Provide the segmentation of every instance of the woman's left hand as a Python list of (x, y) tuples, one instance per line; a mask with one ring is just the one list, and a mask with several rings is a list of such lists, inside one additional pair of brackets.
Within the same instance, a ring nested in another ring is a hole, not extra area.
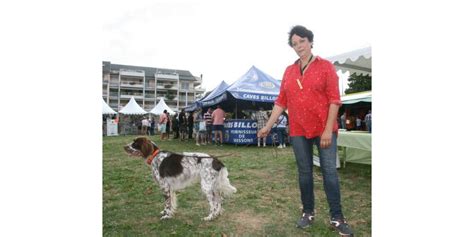
[(324, 131), (321, 137), (320, 142), (320, 147), (323, 148), (327, 148), (331, 145), (332, 139), (332, 131), (324, 130)]

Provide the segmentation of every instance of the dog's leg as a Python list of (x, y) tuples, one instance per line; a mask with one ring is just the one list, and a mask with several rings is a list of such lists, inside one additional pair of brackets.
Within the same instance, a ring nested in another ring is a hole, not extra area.
[(174, 206), (173, 203), (173, 196), (175, 196), (174, 192), (172, 191), (168, 185), (164, 185), (162, 189), (164, 194), (165, 201), (165, 205), (164, 209), (160, 214), (162, 215), (160, 219), (168, 219), (172, 217), (174, 213), (175, 204)]
[(210, 206), (210, 212), (208, 216), (202, 219), (208, 221), (209, 221), (213, 219), (217, 216), (216, 212), (217, 210), (217, 206), (214, 199), (214, 193), (211, 191), (213, 190), (206, 190), (205, 193)]
[(216, 207), (215, 214), (217, 216), (219, 216), (223, 210), (222, 207), (222, 203), (223, 199), (218, 191), (214, 191), (214, 200), (213, 198)]
[(201, 175), (201, 188), (203, 192), (206, 196), (210, 206), (210, 214), (202, 220), (209, 221), (215, 218), (220, 214), (221, 210), (221, 204), (222, 200), (217, 190), (215, 189), (216, 187), (215, 183), (217, 179), (217, 174), (206, 173)]

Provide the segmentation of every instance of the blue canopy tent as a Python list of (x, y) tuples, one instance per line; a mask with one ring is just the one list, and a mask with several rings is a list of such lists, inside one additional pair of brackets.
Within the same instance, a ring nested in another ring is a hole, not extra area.
[(230, 86), (224, 81), (222, 81), (213, 91), (197, 103), (201, 107), (209, 107), (213, 105), (215, 105), (221, 102), (227, 98), (225, 91)]
[(226, 99), (226, 94), (224, 93), (226, 89), (229, 85), (224, 81), (223, 81), (206, 96), (196, 101), (191, 105), (185, 108), (185, 111), (188, 112), (194, 111), (200, 108), (205, 107), (210, 107), (205, 105), (208, 105), (206, 104), (214, 105), (220, 102), (225, 99)]
[(219, 104), (226, 111), (234, 111), (237, 117), (237, 112), (246, 109), (258, 109), (258, 106), (268, 110), (272, 109), (273, 104), (278, 96), (280, 88), (280, 82), (269, 75), (260, 70), (253, 65), (247, 72), (236, 81), (228, 87), (219, 87), (219, 90), (215, 89), (214, 91), (201, 101), (198, 102), (202, 107), (207, 108)]

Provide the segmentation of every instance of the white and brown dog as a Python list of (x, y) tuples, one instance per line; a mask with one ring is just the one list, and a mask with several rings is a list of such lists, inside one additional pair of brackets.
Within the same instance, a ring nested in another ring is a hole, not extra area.
[(152, 168), (152, 173), (153, 177), (164, 193), (165, 199), (165, 205), (164, 209), (161, 213), (161, 219), (167, 219), (172, 217), (177, 207), (177, 199), (175, 191), (182, 189), (200, 180), (201, 184), (201, 189), (208, 199), (210, 207), (210, 214), (203, 220), (211, 220), (217, 217), (222, 211), (223, 196), (228, 196), (237, 191), (230, 183), (228, 177), (228, 172), (223, 163), (216, 158), (204, 153), (188, 153), (178, 154), (166, 151), (160, 151), (157, 145), (145, 137), (138, 137), (131, 143), (123, 147), (129, 155), (143, 157)]

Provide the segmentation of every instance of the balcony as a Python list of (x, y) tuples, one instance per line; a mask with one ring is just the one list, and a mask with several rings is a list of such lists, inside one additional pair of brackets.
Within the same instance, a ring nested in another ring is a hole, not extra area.
[(176, 90), (178, 89), (177, 85), (166, 84), (164, 85), (157, 85), (157, 87), (156, 88), (160, 90)]
[(198, 88), (194, 88), (194, 92), (200, 93), (204, 93), (205, 91), (205, 89), (204, 88), (196, 87)]
[(118, 88), (119, 84), (118, 82), (111, 82), (109, 85), (109, 86), (114, 88)]
[(142, 77), (145, 77), (145, 72), (142, 70), (127, 70), (121, 69), (120, 71), (120, 75), (123, 76)]
[(202, 84), (202, 78), (200, 77), (195, 77), (196, 80), (194, 81), (194, 85), (197, 86)]
[(141, 94), (121, 94), (120, 98), (123, 99), (131, 99), (133, 96), (135, 99), (139, 99), (143, 100), (143, 95)]
[(155, 73), (155, 78), (158, 80), (170, 80), (177, 81), (179, 79), (179, 75), (177, 74), (169, 74)]
[(143, 89), (143, 83), (141, 82), (123, 82), (119, 85), (122, 87), (132, 88), (136, 88)]
[(146, 86), (145, 89), (145, 90), (154, 91), (154, 87), (150, 86)]
[(154, 101), (155, 99), (154, 94), (146, 94), (145, 96), (145, 100), (148, 101)]

